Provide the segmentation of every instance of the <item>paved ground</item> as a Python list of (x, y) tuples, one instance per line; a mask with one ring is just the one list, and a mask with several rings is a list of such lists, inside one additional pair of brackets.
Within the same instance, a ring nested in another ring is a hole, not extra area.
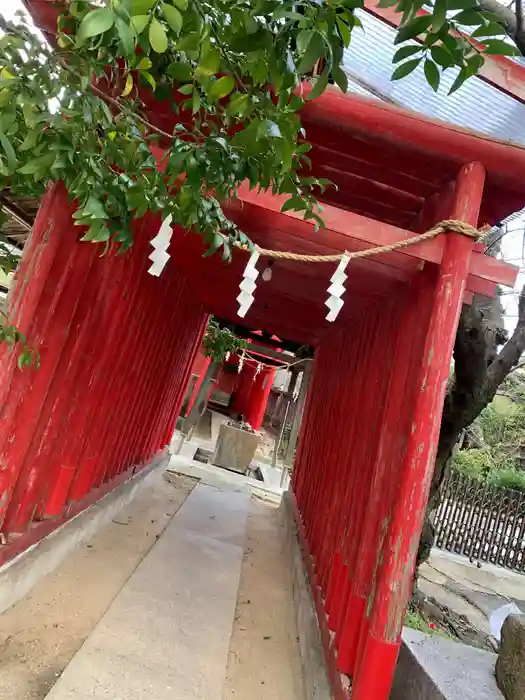
[(195, 485), (193, 480), (181, 477), (172, 484), (159, 477), (90, 542), (82, 546), (51, 574), (47, 576), (33, 592), (0, 617), (0, 697), (12, 700), (43, 700), (51, 687), (82, 645), (139, 563), (150, 550)]
[(276, 507), (252, 500), (249, 521), (245, 554), (233, 631), (223, 700), (303, 700), (303, 691), (300, 656), (297, 641), (289, 566), (285, 558), (281, 528)]
[(178, 475), (166, 474), (171, 483), (162, 478), (119, 515), (113, 522), (74, 554), (31, 595), (0, 617), (0, 697), (15, 700), (142, 700), (248, 700), (304, 700), (291, 587), (276, 505), (254, 499), (248, 489), (214, 488)]

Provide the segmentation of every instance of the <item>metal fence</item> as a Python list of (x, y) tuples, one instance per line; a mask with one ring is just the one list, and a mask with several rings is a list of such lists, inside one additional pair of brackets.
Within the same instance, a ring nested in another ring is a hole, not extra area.
[(450, 473), (443, 484), (442, 500), (435, 519), (436, 535), (436, 546), (468, 557), (472, 560), (489, 562), (516, 571), (525, 572), (525, 494), (509, 489), (493, 487), (457, 473)]

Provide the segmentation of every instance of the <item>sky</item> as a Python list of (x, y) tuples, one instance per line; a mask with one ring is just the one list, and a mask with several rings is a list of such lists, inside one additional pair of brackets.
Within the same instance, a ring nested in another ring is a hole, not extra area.
[[(507, 330), (512, 331), (516, 324), (517, 304), (518, 292), (525, 282), (524, 239), (524, 235), (523, 230), (525, 223), (524, 219), (519, 219), (512, 222), (508, 227), (509, 231), (502, 240), (502, 253), (504, 258), (516, 265), (522, 268), (516, 284), (515, 290), (504, 290), (503, 303), (506, 313), (505, 323)], [(13, 18), (15, 11), (23, 8), (21, 0), (1, 0), (1, 8), (0, 13), (8, 19)]]

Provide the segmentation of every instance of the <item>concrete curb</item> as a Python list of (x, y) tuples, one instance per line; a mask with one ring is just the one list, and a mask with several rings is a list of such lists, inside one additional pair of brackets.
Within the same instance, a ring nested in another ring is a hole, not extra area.
[(101, 528), (112, 520), (155, 476), (164, 472), (170, 457), (168, 452), (164, 452), (129, 480), (109, 493), (99, 501), (90, 506), (0, 568), (0, 615), (23, 598), (41, 579), (55, 569), (73, 549), (92, 538)]
[(293, 595), (299, 639), (299, 644), (306, 700), (332, 700), (333, 696), (331, 691), (324, 659), (320, 630), (304, 564), (291, 502), (290, 494), (285, 491), (279, 508), (285, 536), (285, 546), (291, 572), (293, 588)]
[(412, 629), (404, 628), (400, 653), (390, 700), (505, 700), (497, 687), (494, 675), (495, 654), (465, 645), (460, 642), (433, 637)]

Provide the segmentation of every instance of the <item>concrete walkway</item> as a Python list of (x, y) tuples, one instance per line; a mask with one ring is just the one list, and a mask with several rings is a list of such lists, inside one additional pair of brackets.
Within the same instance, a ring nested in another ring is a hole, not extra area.
[(200, 483), (192, 492), (166, 530), (123, 587), (89, 638), (74, 658), (47, 697), (54, 700), (221, 700), (240, 580), (250, 499), (248, 493), (220, 490)]

